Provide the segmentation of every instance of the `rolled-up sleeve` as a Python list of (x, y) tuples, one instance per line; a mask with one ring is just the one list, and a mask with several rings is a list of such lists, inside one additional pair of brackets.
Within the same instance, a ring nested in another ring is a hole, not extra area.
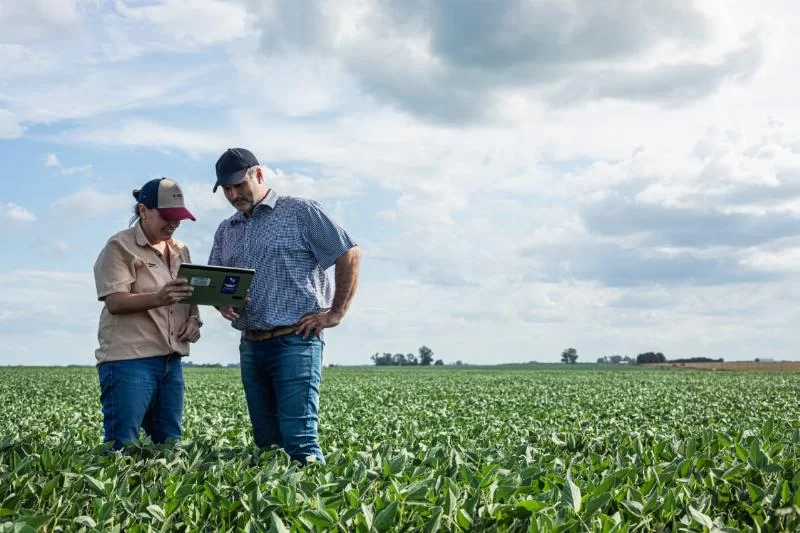
[(94, 274), (98, 300), (102, 300), (107, 296), (115, 293), (130, 292), (135, 279), (135, 270), (134, 259), (118, 241), (112, 239), (106, 245), (96, 260), (94, 267)]
[(333, 221), (316, 201), (310, 200), (305, 203), (304, 215), (305, 219), (302, 232), (303, 238), (310, 251), (323, 269), (331, 267), (339, 258), (356, 244), (346, 231)]

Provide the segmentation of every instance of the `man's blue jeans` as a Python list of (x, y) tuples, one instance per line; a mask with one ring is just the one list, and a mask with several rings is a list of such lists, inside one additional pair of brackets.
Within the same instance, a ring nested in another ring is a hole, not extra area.
[(102, 363), (98, 368), (104, 422), (105, 442), (113, 441), (114, 449), (118, 449), (137, 440), (142, 427), (155, 443), (163, 443), (167, 441), (180, 439), (184, 397), (184, 383), (181, 356), (174, 354), (169, 355)]
[(296, 333), (253, 342), (243, 337), (240, 344), (241, 376), (256, 445), (262, 449), (275, 445), (284, 448), (291, 458), (305, 464), (307, 456), (315, 456), (318, 462), (325, 462), (318, 440), (318, 414), (322, 356), (324, 342), (315, 336), (305, 339)]

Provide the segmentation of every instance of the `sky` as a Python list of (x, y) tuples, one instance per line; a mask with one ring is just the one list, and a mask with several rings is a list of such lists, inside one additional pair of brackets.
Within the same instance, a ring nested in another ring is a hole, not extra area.
[[(368, 364), (374, 352), (414, 353), (424, 344), (447, 363), (487, 364), (559, 360), (562, 350), (574, 346), (582, 363), (609, 355), (660, 351), (667, 357), (798, 360), (797, 325), (800, 320), (800, 111), (796, 95), (800, 82), (795, 53), (800, 47), (800, 6), (789, 0), (438, 0), (3, 0), (0, 4), (0, 316), (0, 364), (94, 364), (99, 311), (91, 269), (107, 238), (127, 227), (133, 203), (130, 190), (163, 175), (179, 182), (197, 222), (184, 221), (175, 235), (189, 246), (194, 262), (206, 263), (215, 228), (234, 211), (220, 191), (212, 193), (215, 160), (229, 147), (250, 148), (264, 165), (267, 184), (279, 193), (316, 199), (351, 235), (363, 250), (359, 289), (343, 324), (326, 332), (325, 364)], [(238, 333), (210, 307), (204, 307), (203, 339), (191, 348), (194, 363), (232, 363), (238, 361)]]

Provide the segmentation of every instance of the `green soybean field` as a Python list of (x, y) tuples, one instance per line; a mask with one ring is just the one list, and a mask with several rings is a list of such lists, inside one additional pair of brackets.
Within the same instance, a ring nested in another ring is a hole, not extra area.
[(582, 365), (531, 365), (508, 367), (325, 368), (321, 396), (320, 439), (327, 461), (302, 468), (278, 449), (258, 450), (253, 444), (238, 369), (187, 368), (183, 440), (174, 445), (154, 445), (145, 440), (120, 454), (103, 445), (97, 373), (93, 368), (0, 368), (0, 532), (53, 531), (624, 531), (800, 531), (800, 373), (717, 372)]

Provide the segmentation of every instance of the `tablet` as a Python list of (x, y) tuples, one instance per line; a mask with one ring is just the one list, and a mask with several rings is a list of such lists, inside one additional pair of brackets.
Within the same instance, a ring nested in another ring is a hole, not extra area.
[(194, 290), (192, 296), (180, 302), (201, 305), (221, 306), (244, 307), (255, 270), (229, 267), (185, 263), (180, 265), (177, 276), (187, 279)]

